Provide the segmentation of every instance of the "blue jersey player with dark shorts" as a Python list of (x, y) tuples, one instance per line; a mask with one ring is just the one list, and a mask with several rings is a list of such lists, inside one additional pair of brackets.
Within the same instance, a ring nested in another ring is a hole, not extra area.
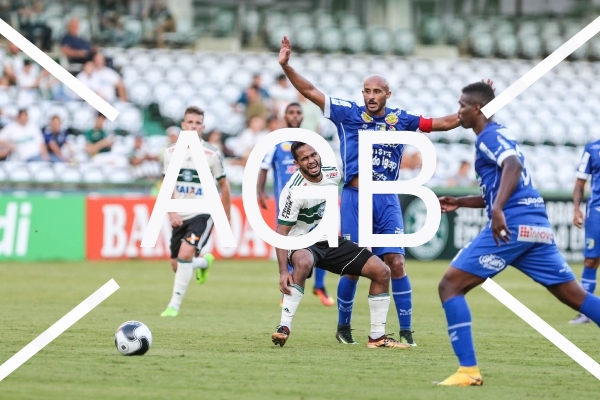
[(459, 371), (438, 384), (445, 386), (480, 386), (483, 382), (476, 359), (471, 327), (471, 315), (465, 297), (468, 292), (511, 265), (518, 269), (545, 287), (563, 303), (587, 316), (596, 323), (600, 324), (600, 298), (584, 290), (577, 282), (573, 273), (556, 246), (543, 199), (538, 191), (533, 187), (524, 157), (518, 144), (508, 129), (486, 117), (480, 110), (496, 96), (490, 86), (482, 83), (474, 83), (464, 88), (460, 100), (459, 119), (463, 127), (474, 131), (477, 136), (475, 169), (479, 180), (481, 195), (461, 197), (443, 197), (439, 199), (442, 212), (451, 212), (461, 207), (486, 209), (489, 222), (479, 235), (461, 249), (451, 263), (439, 285), (439, 294), (445, 312), (450, 340), (459, 362)]
[[(274, 147), (264, 158), (260, 169), (258, 180), (258, 197), (259, 203), (262, 208), (267, 209), (265, 187), (268, 170), (272, 168), (274, 177), (274, 190), (276, 210), (275, 217), (279, 216), (279, 197), (284, 187), (291, 177), (296, 171), (296, 167), (294, 163), (294, 158), (291, 151), (292, 142), (283, 142)], [(318, 296), (323, 305), (328, 306), (334, 306), (334, 301), (327, 293), (324, 282), (327, 271), (320, 268), (315, 268), (315, 281), (313, 289), (313, 293)], [(287, 105), (284, 112), (284, 120), (288, 128), (299, 128), (303, 120), (303, 110), (299, 103), (294, 102)]]
[[(458, 127), (459, 123), (456, 114), (441, 118), (426, 118), (398, 109), (386, 108), (386, 102), (391, 96), (387, 80), (379, 75), (370, 76), (364, 82), (363, 94), (365, 105), (361, 106), (349, 101), (328, 97), (317, 89), (314, 85), (298, 74), (288, 63), (291, 53), (291, 45), (288, 38), (284, 36), (279, 56), (279, 62), (284, 72), (294, 87), (309, 100), (321, 108), (324, 116), (335, 123), (339, 135), (341, 156), (343, 164), (344, 184), (341, 200), (341, 222), (342, 236), (358, 243), (358, 130), (434, 131), (446, 131)], [(383, 259), (390, 268), (393, 297), (400, 325), (400, 341), (415, 346), (411, 330), (412, 296), (411, 284), (404, 268), (404, 249), (399, 247), (389, 248), (374, 247), (373, 253)], [(374, 194), (373, 199), (373, 234), (402, 234), (404, 229), (398, 194)], [(338, 304), (339, 316), (336, 337), (341, 344), (356, 344), (351, 332), (351, 316), (358, 276), (343, 275), (338, 286)], [(373, 146), (373, 180), (397, 180), (404, 145), (392, 145), (378, 144)]]
[[(591, 177), (591, 193), (586, 205), (585, 228), (585, 239), (583, 252), (584, 260), (584, 266), (581, 278), (581, 286), (590, 293), (594, 292), (596, 285), (597, 270), (600, 263), (600, 185), (598, 181), (600, 178), (600, 140), (586, 144), (580, 164), (576, 172), (576, 181), (573, 193), (574, 211), (573, 224), (581, 229), (584, 225), (584, 216), (580, 209), (581, 202), (583, 197), (585, 184)], [(573, 324), (578, 324), (589, 323), (591, 320), (585, 315), (580, 313), (568, 323)]]

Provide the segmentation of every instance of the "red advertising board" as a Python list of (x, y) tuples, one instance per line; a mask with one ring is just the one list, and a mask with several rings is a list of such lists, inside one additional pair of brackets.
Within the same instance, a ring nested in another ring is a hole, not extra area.
[[(140, 244), (145, 232), (155, 201), (154, 197), (87, 197), (86, 217), (86, 255), (89, 260), (140, 258), (145, 259), (168, 259), (170, 255), (169, 244), (170, 246), (171, 227), (166, 216), (160, 233), (154, 248), (141, 248)], [(202, 252), (211, 252), (218, 258), (241, 258), (268, 259), (274, 256), (274, 249), (260, 238), (247, 221), (241, 197), (232, 197), (231, 226), (237, 244), (237, 248), (224, 248), (219, 245), (216, 229), (214, 227), (210, 239)], [(269, 226), (274, 230), (275, 222), (275, 204), (272, 198), (268, 200), (268, 210), (261, 210), (263, 217)]]

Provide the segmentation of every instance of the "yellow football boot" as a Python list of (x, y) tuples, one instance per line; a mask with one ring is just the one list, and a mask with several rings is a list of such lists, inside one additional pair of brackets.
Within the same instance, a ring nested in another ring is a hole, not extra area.
[(459, 367), (458, 371), (454, 374), (447, 378), (443, 381), (434, 383), (441, 386), (481, 386), (483, 383), (479, 368), (476, 366), (474, 367)]

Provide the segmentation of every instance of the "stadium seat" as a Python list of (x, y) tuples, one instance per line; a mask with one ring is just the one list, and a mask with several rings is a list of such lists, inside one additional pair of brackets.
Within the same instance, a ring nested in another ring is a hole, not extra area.
[(310, 25), (303, 25), (295, 28), (294, 35), (295, 39), (294, 43), (300, 51), (308, 52), (313, 51), (317, 47), (318, 41), (318, 36), (316, 28), (315, 28)]
[(115, 121), (118, 127), (128, 132), (133, 134), (141, 132), (143, 124), (143, 118), (142, 114), (140, 110), (134, 107), (129, 108), (121, 111), (118, 117)]
[(467, 36), (467, 26), (466, 22), (462, 19), (456, 18), (450, 18), (445, 20), (444, 27), (446, 34), (446, 43), (450, 45), (457, 45), (463, 42), (465, 37)]
[(357, 15), (343, 12), (337, 15), (338, 25), (339, 28), (345, 31), (346, 30), (354, 28), (357, 28), (361, 26), (360, 21)]
[(319, 47), (324, 51), (330, 53), (335, 53), (340, 51), (343, 45), (343, 39), (341, 31), (338, 29), (333, 27), (329, 27), (324, 29), (319, 32)]
[(497, 35), (496, 40), (496, 53), (499, 57), (504, 58), (511, 58), (517, 55), (518, 49), (518, 41), (515, 35), (508, 34)]
[(100, 168), (89, 168), (81, 172), (81, 181), (88, 184), (99, 184), (105, 182), (105, 176)]
[(321, 10), (317, 10), (314, 15), (315, 27), (320, 30), (326, 28), (331, 27), (335, 27), (335, 22), (332, 15), (324, 12)]
[(414, 34), (411, 30), (404, 29), (400, 29), (395, 31), (393, 35), (394, 41), (394, 48), (393, 46), (394, 53), (402, 56), (406, 56), (410, 55), (414, 52), (416, 44), (416, 38)]
[(159, 104), (159, 108), (161, 115), (170, 118), (175, 121), (180, 121), (183, 117), (183, 113), (185, 109), (186, 105), (186, 100), (182, 99), (176, 95), (173, 95), (160, 100)]
[(536, 59), (541, 57), (542, 53), (542, 44), (540, 38), (537, 36), (528, 36), (524, 35), (519, 37), (520, 45), (520, 54), (524, 57), (528, 59)]
[(477, 57), (485, 58), (490, 56), (495, 52), (494, 44), (494, 40), (492, 35), (483, 33), (476, 36), (470, 38), (470, 46), (474, 55)]
[(15, 166), (9, 169), (5, 164), (5, 170), (11, 182), (30, 182), (32, 179), (32, 174), (25, 165), (19, 166)]
[(122, 184), (130, 183), (134, 181), (134, 178), (131, 169), (128, 167), (113, 167), (110, 173), (106, 177), (106, 181), (111, 183)]
[(439, 19), (434, 17), (429, 17), (427, 18), (423, 18), (421, 29), (421, 37), (424, 44), (437, 44), (441, 42), (445, 34), (444, 30), (444, 26), (443, 22)]
[(387, 54), (391, 52), (394, 45), (394, 41), (390, 31), (383, 29), (375, 29), (371, 30), (368, 34), (368, 47), (370, 51), (376, 54)]
[(152, 87), (152, 101), (157, 103), (166, 98), (174, 94), (174, 88), (173, 84), (165, 81), (157, 83)]

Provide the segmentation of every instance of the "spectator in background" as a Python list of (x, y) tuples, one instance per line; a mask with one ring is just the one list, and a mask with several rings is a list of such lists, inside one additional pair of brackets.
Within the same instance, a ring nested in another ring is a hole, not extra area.
[(49, 155), (44, 141), (42, 133), (39, 127), (28, 120), (28, 113), (24, 108), (18, 111), (17, 121), (10, 123), (0, 131), (0, 148), (8, 149), (12, 161), (50, 161)]
[(43, 131), (43, 135), (49, 156), (50, 161), (54, 163), (59, 162), (65, 162), (70, 163), (71, 159), (67, 155), (63, 153), (63, 147), (66, 147), (70, 155), (75, 154), (67, 141), (67, 132), (61, 128), (61, 118), (57, 115), (53, 115), (49, 125)]
[(17, 75), (22, 71), (24, 64), (24, 59), (21, 52), (19, 48), (10, 41), (8, 44), (8, 53), (5, 57), (4, 62), (4, 74), (8, 81), (8, 85), (17, 85)]
[(160, 158), (156, 155), (152, 154), (145, 145), (144, 140), (144, 134), (139, 133), (134, 136), (134, 147), (128, 157), (130, 165), (132, 166), (134, 175), (138, 178), (146, 178), (150, 177), (155, 178), (161, 175), (160, 163), (159, 165), (158, 162)]
[(235, 156), (239, 159), (237, 164), (242, 165), (246, 165), (247, 158), (252, 150), (260, 140), (266, 136), (268, 132), (265, 129), (266, 122), (264, 118), (259, 116), (253, 116), (250, 120), (247, 128), (236, 137), (230, 139), (235, 139), (232, 144), (227, 143), (227, 147), (232, 149)]
[(164, 39), (164, 32), (175, 32), (176, 28), (176, 22), (175, 20), (162, 0), (152, 0), (147, 3), (149, 6), (146, 7), (142, 14), (142, 19), (147, 20), (149, 19), (153, 21), (153, 33), (156, 40), (156, 47), (161, 48), (165, 48)]
[(129, 164), (127, 158), (111, 152), (114, 141), (111, 137), (110, 139), (104, 129), (106, 118), (103, 114), (98, 113), (96, 119), (94, 127), (86, 132), (85, 131), (86, 143), (86, 150), (92, 162), (97, 163), (118, 166), (125, 166)]
[(31, 104), (39, 100), (39, 87), (42, 76), (37, 65), (34, 66), (31, 60), (28, 59), (24, 61), (23, 68), (16, 74), (17, 86), (19, 90), (18, 99), (18, 104)]
[(245, 111), (246, 121), (249, 123), (250, 120), (255, 117), (266, 119), (270, 112), (269, 107), (265, 103), (260, 95), (258, 87), (252, 86), (246, 92), (247, 99), (247, 103)]
[(96, 48), (86, 40), (79, 36), (79, 20), (76, 18), (71, 18), (67, 27), (67, 35), (64, 36), (61, 42), (61, 52), (67, 57), (69, 64), (83, 64), (92, 59), (92, 58), (96, 51)]
[[(268, 92), (262, 85), (262, 79), (260, 74), (257, 73), (253, 75), (252, 83), (249, 87), (254, 87), (258, 89), (259, 94), (265, 103), (271, 98)], [(240, 105), (246, 107), (248, 103), (247, 90), (240, 95), (240, 96), (235, 105), (236, 106)]]
[(272, 101), (273, 112), (278, 116), (283, 116), (285, 109), (289, 103), (297, 101), (298, 97), (298, 93), (296, 89), (290, 84), (285, 74), (280, 74), (277, 78), (276, 83), (271, 87), (269, 91)]
[(25, 0), (27, 1), (22, 1), (22, 7), (18, 10), (20, 30), (24, 33), (24, 35), (30, 42), (35, 43), (38, 32), (41, 39), (41, 50), (48, 52), (52, 50), (52, 30), (49, 26), (45, 24), (43, 15), (44, 7), (43, 2), (39, 0), (31, 1)]
[[(100, 96), (99, 89), (99, 83), (94, 74), (95, 72), (95, 65), (92, 60), (88, 60), (88, 61), (84, 63), (81, 71), (76, 76), (77, 79), (81, 81), (84, 85), (93, 91)], [(73, 93), (75, 97), (73, 98), (79, 100), (83, 100), (79, 96)]]
[(92, 73), (95, 83), (97, 92), (106, 102), (113, 104), (117, 99), (117, 93), (120, 100), (126, 103), (127, 99), (124, 85), (119, 74), (113, 69), (106, 66), (106, 60), (103, 54), (98, 52), (94, 55), (93, 62), (94, 69)]
[(448, 187), (475, 187), (478, 183), (474, 177), (471, 161), (470, 163), (468, 160), (462, 160), (459, 167), (459, 170), (456, 176), (453, 177), (448, 180)]

